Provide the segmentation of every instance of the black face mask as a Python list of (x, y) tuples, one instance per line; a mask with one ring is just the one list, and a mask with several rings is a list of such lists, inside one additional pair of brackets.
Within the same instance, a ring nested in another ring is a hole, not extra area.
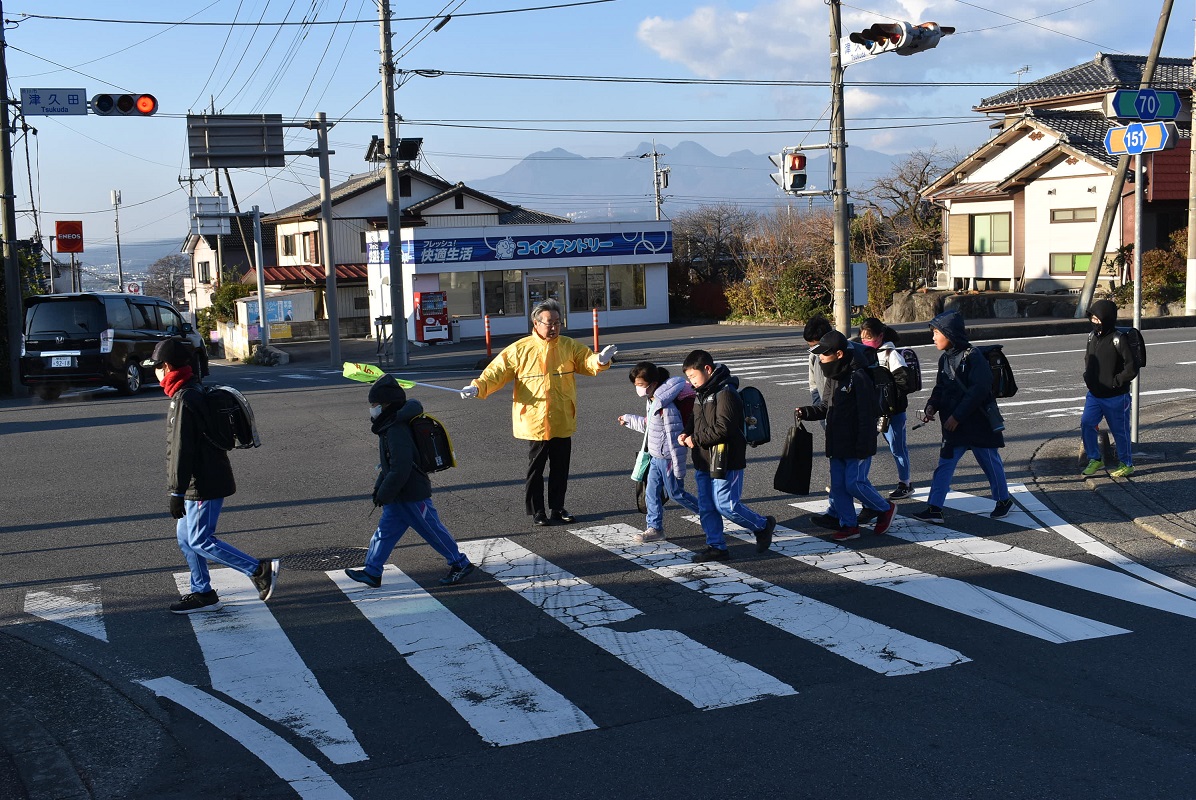
[(1093, 333), (1098, 336), (1102, 335), (1104, 328), (1103, 324), (1099, 323), (1093, 323)]
[(830, 361), (820, 361), (819, 364), (820, 368), (825, 376), (832, 377), (838, 373), (842, 358), (837, 358)]

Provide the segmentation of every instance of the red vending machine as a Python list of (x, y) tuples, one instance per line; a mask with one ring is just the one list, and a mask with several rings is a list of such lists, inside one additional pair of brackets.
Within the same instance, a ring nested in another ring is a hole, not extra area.
[(414, 292), (416, 341), (421, 342), (449, 339), (449, 321), (447, 307), (447, 296), (445, 292), (439, 291), (432, 292)]

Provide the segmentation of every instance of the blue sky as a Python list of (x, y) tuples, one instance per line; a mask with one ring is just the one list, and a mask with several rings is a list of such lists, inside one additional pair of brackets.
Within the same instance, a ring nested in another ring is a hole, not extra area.
[[(170, 3), (75, 0), (10, 1), (5, 8), (10, 95), (24, 88), (84, 88), (89, 96), (104, 91), (151, 92), (161, 108), (153, 119), (30, 116), (37, 136), (13, 136), (19, 235), (32, 235), (31, 192), (46, 236), (57, 219), (82, 219), (87, 242), (109, 244), (114, 240), (110, 190), (121, 189), (121, 243), (186, 236), (186, 113), (214, 107), (224, 113), (280, 113), (286, 119), (305, 119), (322, 110), (338, 124), (331, 133), (333, 182), (368, 168), (363, 155), (372, 135), (381, 135), (377, 10), (374, 0), (174, 0)], [(398, 68), (463, 73), (669, 78), (687, 80), (828, 80), (829, 16), (824, 0), (615, 0), (581, 6), (497, 14), (487, 12), (563, 4), (561, 0), (392, 0)], [(529, 153), (560, 147), (585, 156), (620, 156), (651, 138), (669, 147), (691, 139), (720, 155), (744, 149), (766, 154), (787, 145), (824, 142), (828, 88), (521, 80), (449, 75), (430, 77), (412, 74), (397, 91), (396, 108), (405, 120), (399, 135), (424, 137), (424, 167), (455, 183), (500, 174)], [(922, 2), (866, 1), (842, 7), (844, 33), (886, 20), (933, 21), (958, 28), (934, 50), (907, 58), (889, 54), (847, 69), (849, 143), (894, 154), (932, 146), (970, 150), (986, 140), (988, 128), (970, 106), (1021, 81), (1033, 80), (1091, 59), (1098, 51), (1146, 54), (1160, 13), (1152, 3), (1135, 8), (1108, 0), (1002, 0)], [(294, 155), (286, 169), (233, 170), (234, 190), (244, 210), (257, 203), (265, 214), (318, 191), (316, 159)], [(313, 15), (317, 21), (370, 20), (366, 23), (299, 27), (174, 26), (40, 18), (28, 15), (167, 22), (297, 22)], [(1189, 6), (1174, 13), (1163, 55), (1190, 58), (1194, 36)], [(433, 17), (452, 11), (453, 19), (435, 34), (413, 17)], [(314, 132), (292, 130), (288, 150), (315, 146)], [(770, 164), (762, 159), (760, 179), (767, 182)], [(866, 86), (901, 80), (914, 86)]]

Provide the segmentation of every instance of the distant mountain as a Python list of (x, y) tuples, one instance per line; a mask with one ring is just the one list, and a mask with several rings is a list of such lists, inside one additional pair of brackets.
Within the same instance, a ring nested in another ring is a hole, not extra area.
[[(502, 175), (470, 181), (469, 186), (515, 204), (568, 217), (578, 221), (654, 219), (655, 213), (650, 141), (619, 156), (587, 158), (560, 148), (530, 154)], [(665, 217), (698, 205), (726, 202), (757, 209), (768, 209), (789, 202), (768, 176), (775, 170), (766, 154), (742, 150), (720, 157), (693, 141), (684, 141), (672, 148), (657, 143), (660, 166), (670, 168), (668, 188), (663, 191)], [(878, 177), (890, 173), (894, 165), (905, 158), (852, 147), (848, 153), (849, 186), (861, 190)], [(821, 189), (828, 185), (828, 158), (825, 150), (808, 151), (808, 187)], [(822, 198), (794, 198), (791, 202), (821, 204), (830, 202)]]

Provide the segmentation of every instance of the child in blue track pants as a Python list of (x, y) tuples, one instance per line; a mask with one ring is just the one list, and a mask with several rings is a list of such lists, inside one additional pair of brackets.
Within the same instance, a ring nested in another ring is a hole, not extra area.
[(374, 505), (382, 508), (380, 521), (371, 538), (364, 568), (345, 570), (347, 577), (373, 588), (380, 588), (384, 565), (401, 537), (409, 528), (414, 530), (446, 560), (449, 570), (438, 582), (442, 585), (457, 584), (474, 570), (474, 565), (461, 553), (455, 540), (442, 523), (431, 500), (431, 483), (429, 477), (416, 463), (417, 451), (410, 424), (411, 419), (423, 413), (422, 404), (416, 400), (409, 400), (393, 376), (385, 375), (372, 385), (368, 396), (373, 432), (379, 437), (380, 471), (373, 492)]
[(1137, 374), (1137, 367), (1127, 340), (1116, 329), (1117, 307), (1111, 300), (1100, 300), (1092, 304), (1089, 313), (1093, 328), (1088, 340), (1085, 353), (1084, 378), (1088, 390), (1081, 419), (1081, 438), (1089, 460), (1081, 474), (1087, 478), (1104, 467), (1098, 436), (1098, 427), (1102, 417), (1106, 420), (1115, 442), (1119, 464), (1109, 475), (1116, 477), (1127, 477), (1133, 474), (1131, 431), (1131, 385)]

